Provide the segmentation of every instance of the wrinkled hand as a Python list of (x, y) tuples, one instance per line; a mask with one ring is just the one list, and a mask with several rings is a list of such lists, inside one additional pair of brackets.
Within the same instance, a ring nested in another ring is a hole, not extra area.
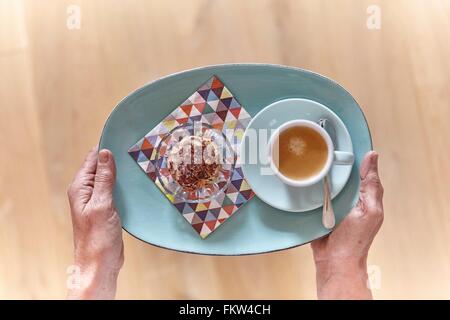
[(367, 285), (367, 275), (366, 264), (369, 248), (383, 221), (384, 215), (382, 199), (383, 195), (383, 188), (378, 173), (378, 154), (374, 151), (367, 153), (362, 162), (360, 170), (361, 181), (360, 186), (360, 197), (358, 203), (329, 236), (311, 242), (317, 273), (317, 288), (319, 298), (371, 298), (371, 292)]
[(123, 264), (124, 259), (121, 222), (113, 201), (113, 191), (116, 173), (114, 158), (110, 150), (102, 150), (97, 154), (97, 146), (88, 153), (85, 161), (76, 175), (68, 191), (73, 228), (75, 265), (79, 267), (81, 271), (80, 285), (74, 289), (69, 289), (68, 298), (82, 298), (107, 299), (114, 298), (118, 273)]

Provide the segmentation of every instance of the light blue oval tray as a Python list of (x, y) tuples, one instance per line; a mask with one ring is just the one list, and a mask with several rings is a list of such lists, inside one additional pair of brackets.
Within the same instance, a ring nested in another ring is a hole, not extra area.
[(100, 148), (108, 148), (114, 153), (117, 167), (117, 182), (114, 194), (116, 205), (119, 211), (124, 229), (137, 238), (154, 245), (169, 249), (193, 253), (219, 255), (238, 255), (263, 253), (286, 249), (307, 243), (329, 233), (321, 224), (321, 208), (304, 213), (293, 214), (275, 209), (255, 197), (224, 224), (203, 241), (198, 235), (127, 153), (128, 148), (155, 126), (204, 82), (214, 75), (219, 77), (252, 116), (271, 103), (286, 98), (303, 98), (316, 101), (328, 107), (340, 117), (346, 126), (351, 136), (355, 155), (355, 164), (348, 182), (344, 188), (333, 201), (337, 223), (347, 214), (357, 201), (359, 184), (359, 165), (365, 153), (372, 149), (371, 135), (363, 113), (354, 98), (343, 88), (335, 82), (321, 75), (301, 69), (277, 65), (255, 64), (231, 64), (204, 67), (173, 74), (148, 84), (132, 93), (122, 100), (111, 113), (105, 125), (100, 142)]

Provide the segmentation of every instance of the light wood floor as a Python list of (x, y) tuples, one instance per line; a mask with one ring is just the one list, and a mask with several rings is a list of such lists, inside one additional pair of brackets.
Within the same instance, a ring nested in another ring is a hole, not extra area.
[[(298, 0), (196, 1), (42, 0), (38, 1), (0, 0), (0, 298), (64, 298), (66, 285), (66, 269), (72, 262), (72, 235), (65, 189), (88, 149), (97, 142), (105, 119), (118, 100), (137, 87), (166, 74), (203, 65), (234, 62), (264, 62), (291, 65), (313, 70), (337, 80), (352, 93), (362, 106), (370, 124), (376, 149), (380, 154), (382, 180), (385, 186), (385, 223), (371, 250), (369, 264), (381, 271), (381, 285), (374, 293), (376, 298), (450, 298), (450, 1), (410, 0)], [(118, 298), (315, 298), (314, 268), (309, 246), (272, 254), (237, 258), (196, 256), (171, 252), (149, 246), (125, 235), (126, 262), (119, 281)], [(74, 3), (81, 8), (81, 29), (69, 30), (66, 26), (67, 6)], [(368, 30), (366, 8), (374, 3), (381, 8), (381, 30)], [(202, 271), (193, 273), (187, 267)]]

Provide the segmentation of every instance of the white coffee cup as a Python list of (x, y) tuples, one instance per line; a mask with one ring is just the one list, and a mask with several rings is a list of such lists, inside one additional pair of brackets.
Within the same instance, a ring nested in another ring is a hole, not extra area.
[[(268, 156), (271, 169), (278, 177), (283, 182), (288, 185), (296, 187), (304, 187), (312, 185), (322, 180), (330, 171), (332, 164), (345, 165), (352, 165), (354, 161), (354, 156), (351, 152), (339, 151), (334, 150), (333, 143), (328, 133), (320, 126), (316, 123), (308, 120), (293, 120), (285, 123), (276, 130), (269, 141)], [(307, 127), (312, 129), (318, 133), (324, 140), (327, 146), (327, 159), (321, 170), (315, 175), (306, 179), (298, 180), (292, 179), (287, 177), (280, 172), (277, 167), (274, 160), (274, 144), (278, 139), (280, 134), (286, 130), (293, 127)]]

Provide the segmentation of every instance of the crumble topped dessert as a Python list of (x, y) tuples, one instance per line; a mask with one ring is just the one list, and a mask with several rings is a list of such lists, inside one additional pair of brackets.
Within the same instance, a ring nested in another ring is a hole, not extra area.
[(219, 175), (221, 167), (219, 155), (219, 147), (210, 138), (198, 136), (186, 136), (176, 144), (168, 154), (168, 169), (174, 180), (186, 191), (191, 192), (214, 183), (217, 179)]

